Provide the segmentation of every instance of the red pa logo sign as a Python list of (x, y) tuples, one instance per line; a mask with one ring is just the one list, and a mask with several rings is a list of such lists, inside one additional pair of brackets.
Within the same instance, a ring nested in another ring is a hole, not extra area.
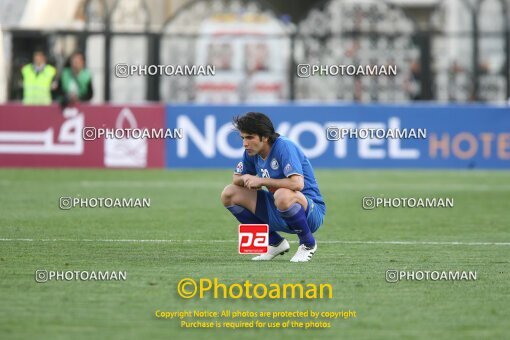
[(266, 224), (239, 224), (239, 254), (260, 254), (267, 253), (268, 249), (268, 240), (269, 226)]

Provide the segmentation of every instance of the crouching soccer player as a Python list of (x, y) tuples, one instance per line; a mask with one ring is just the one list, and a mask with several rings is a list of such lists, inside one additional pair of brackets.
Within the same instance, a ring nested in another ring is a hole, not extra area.
[[(272, 122), (267, 116), (261, 113), (250, 112), (242, 116), (233, 118), (233, 124), (240, 133), (245, 150), (242, 161), (237, 164), (232, 183), (226, 186), (221, 195), (222, 204), (243, 224), (269, 224), (269, 245), (267, 253), (254, 257), (253, 260), (270, 260), (289, 251), (290, 247), (288, 241), (277, 232), (297, 234), (300, 244), (291, 262), (308, 262), (317, 250), (317, 244), (313, 234), (321, 225), (324, 219), (326, 208), (315, 178), (313, 169), (308, 159), (296, 144), (275, 132)], [(265, 186), (268, 190), (260, 190)]]

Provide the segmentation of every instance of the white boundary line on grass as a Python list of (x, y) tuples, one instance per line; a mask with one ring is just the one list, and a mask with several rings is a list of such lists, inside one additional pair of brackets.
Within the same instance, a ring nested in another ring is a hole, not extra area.
[[(153, 239), (66, 239), (62, 238), (46, 239), (18, 238), (0, 238), (0, 241), (7, 242), (95, 242), (99, 243), (103, 242), (108, 243), (234, 243), (239, 242), (236, 240), (183, 240)], [(482, 242), (434, 241), (352, 241), (332, 240), (320, 241), (319, 239), (318, 243), (327, 244), (379, 244), (402, 245), (454, 245), (477, 246), (510, 246), (510, 242)], [(290, 241), (290, 243), (297, 243), (297, 241)]]

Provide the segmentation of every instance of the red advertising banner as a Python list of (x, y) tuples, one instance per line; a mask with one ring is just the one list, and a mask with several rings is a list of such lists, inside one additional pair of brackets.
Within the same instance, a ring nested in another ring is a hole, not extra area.
[[(117, 129), (162, 130), (165, 126), (163, 105), (145, 106), (105, 106), (83, 105), (63, 110), (58, 105), (46, 106), (26, 106), (19, 104), (0, 105), (0, 167), (91, 167), (130, 168), (163, 167), (165, 142), (164, 138), (140, 138), (133, 134), (105, 138), (104, 134), (96, 133), (96, 130)], [(92, 130), (94, 134), (86, 133)]]

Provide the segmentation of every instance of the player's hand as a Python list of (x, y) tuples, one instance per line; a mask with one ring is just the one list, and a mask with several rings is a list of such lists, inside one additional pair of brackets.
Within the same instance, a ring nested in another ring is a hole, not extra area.
[(261, 178), (251, 175), (243, 175), (244, 186), (249, 189), (253, 190), (257, 190), (261, 188), (263, 184)]

